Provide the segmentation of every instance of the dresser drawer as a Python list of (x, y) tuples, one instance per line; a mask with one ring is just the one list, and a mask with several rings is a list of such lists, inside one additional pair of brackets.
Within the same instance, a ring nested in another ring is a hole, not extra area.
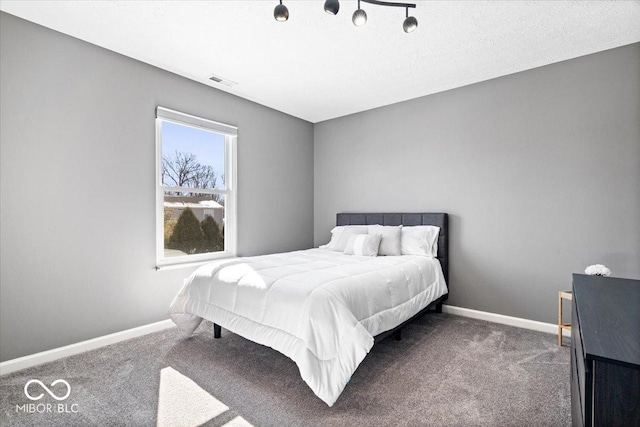
[[(579, 314), (575, 298), (572, 302), (571, 323), (572, 327), (571, 332), (572, 347), (575, 348), (580, 359), (584, 360), (586, 356), (585, 355), (583, 347), (581, 330), (580, 323)], [(584, 372), (584, 363), (582, 368)]]
[[(571, 356), (574, 363), (572, 374), (575, 374), (575, 389), (581, 409), (582, 417), (585, 416), (584, 410), (587, 402), (584, 400), (590, 395), (591, 387), (591, 378), (587, 369), (585, 360), (580, 323), (579, 314), (576, 304), (576, 300), (574, 297), (572, 304), (572, 320), (571, 339), (572, 343)], [(585, 421), (583, 417), (581, 425)], [(578, 425), (575, 421), (573, 425)]]
[(580, 388), (576, 361), (575, 348), (571, 348), (570, 364), (571, 374), (571, 404), (572, 426), (575, 427), (580, 427), (584, 426), (583, 412), (583, 403), (580, 396), (584, 396), (584, 392)]

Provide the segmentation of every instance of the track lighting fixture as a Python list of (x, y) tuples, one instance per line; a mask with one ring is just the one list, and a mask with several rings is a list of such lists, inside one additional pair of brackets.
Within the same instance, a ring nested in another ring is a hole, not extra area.
[(282, 22), (287, 21), (289, 17), (289, 12), (286, 6), (282, 4), (282, 0), (280, 0), (280, 4), (275, 7), (274, 12), (274, 17), (277, 21)]
[(414, 16), (409, 16), (408, 11), (408, 6), (406, 9), (406, 17), (403, 23), (403, 28), (406, 33), (409, 33), (413, 31), (417, 28), (418, 24), (417, 20)]
[(365, 11), (360, 7), (360, 0), (358, 0), (358, 8), (354, 13), (352, 17), (352, 21), (355, 26), (359, 27), (363, 25), (367, 22), (367, 15)]
[[(359, 27), (367, 23), (367, 14), (360, 6), (361, 1), (367, 3), (380, 6), (403, 7), (406, 9), (406, 16), (403, 24), (403, 28), (406, 33), (410, 33), (416, 29), (418, 25), (418, 20), (414, 17), (409, 15), (408, 8), (416, 8), (416, 4), (412, 3), (400, 3), (387, 1), (369, 0), (358, 0), (358, 9), (353, 13), (352, 20), (353, 24)], [(274, 16), (277, 21), (287, 21), (289, 16), (288, 9), (282, 4), (282, 0), (280, 0), (280, 4), (274, 9)], [(339, 0), (326, 0), (324, 4), (324, 11), (332, 15), (337, 15), (340, 7)]]

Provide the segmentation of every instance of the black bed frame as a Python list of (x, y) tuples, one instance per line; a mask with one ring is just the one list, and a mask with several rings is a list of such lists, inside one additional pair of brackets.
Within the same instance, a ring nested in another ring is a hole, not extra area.
[[(408, 226), (429, 225), (438, 226), (440, 230), (438, 238), (438, 248), (437, 257), (440, 261), (447, 286), (450, 290), (448, 254), (449, 237), (448, 228), (448, 213), (338, 213), (336, 223), (338, 226), (353, 225), (380, 225), (395, 226), (399, 225)], [(442, 313), (442, 303), (448, 299), (448, 293), (431, 302), (427, 307), (403, 323), (392, 329), (381, 333), (374, 337), (375, 344), (392, 334), (394, 334), (396, 340), (401, 340), (401, 331), (403, 327), (415, 319), (422, 316), (429, 310), (433, 308), (438, 313)], [(221, 334), (221, 326), (214, 323), (214, 338), (220, 338)]]

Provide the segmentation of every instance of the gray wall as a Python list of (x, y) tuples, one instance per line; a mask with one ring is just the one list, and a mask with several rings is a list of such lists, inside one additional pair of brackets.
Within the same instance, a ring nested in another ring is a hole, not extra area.
[(315, 244), (327, 242), (338, 211), (441, 211), (450, 213), (451, 241), (450, 253), (452, 305), (553, 323), (557, 320), (557, 290), (571, 289), (571, 274), (597, 262), (609, 266), (615, 276), (640, 278), (640, 43), (321, 123), (314, 125)]
[(313, 240), (313, 126), (309, 123), (2, 13), (0, 18), (1, 110), (0, 135), (1, 204), (0, 287), (0, 357), (3, 361), (165, 319), (167, 308), (191, 268), (155, 272), (155, 106), (159, 105), (238, 126), (238, 230), (238, 250), (244, 255), (309, 248)]

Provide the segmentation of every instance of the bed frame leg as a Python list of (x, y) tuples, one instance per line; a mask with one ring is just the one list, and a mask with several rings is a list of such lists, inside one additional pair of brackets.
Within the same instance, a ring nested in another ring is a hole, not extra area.
[(219, 338), (221, 337), (221, 326), (214, 323), (214, 338), (218, 339)]
[(437, 305), (436, 303), (435, 309), (436, 313), (442, 313), (442, 308), (443, 304), (442, 303), (438, 303)]
[(402, 338), (401, 333), (401, 329), (397, 329), (399, 330), (396, 330), (394, 336), (396, 341), (400, 341)]

